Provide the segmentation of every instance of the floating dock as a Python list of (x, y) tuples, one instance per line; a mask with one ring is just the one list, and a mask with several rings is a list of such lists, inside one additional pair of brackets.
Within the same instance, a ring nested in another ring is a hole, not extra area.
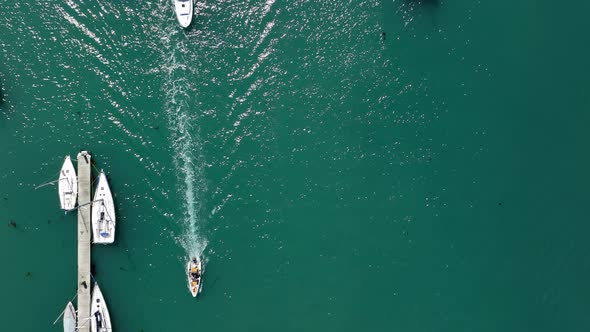
[(91, 155), (86, 151), (82, 151), (77, 155), (78, 175), (78, 248), (78, 281), (77, 302), (78, 332), (90, 332), (90, 321), (91, 289), (92, 285), (90, 269), (91, 265), (91, 206), (90, 202), (91, 196)]

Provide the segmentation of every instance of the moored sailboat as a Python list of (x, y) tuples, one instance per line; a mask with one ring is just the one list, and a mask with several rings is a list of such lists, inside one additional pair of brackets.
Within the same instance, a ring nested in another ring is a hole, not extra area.
[(60, 171), (58, 182), (58, 190), (61, 208), (67, 211), (74, 209), (76, 205), (78, 190), (77, 178), (75, 170), (71, 160), (70, 156), (66, 156), (64, 163)]
[(110, 317), (107, 306), (102, 293), (97, 283), (95, 283), (92, 294), (91, 305), (91, 312), (90, 316), (91, 326), (91, 332), (112, 332), (112, 327)]
[(116, 222), (114, 204), (112, 194), (104, 171), (101, 171), (93, 200), (91, 216), (92, 219), (93, 243), (102, 244), (114, 243)]

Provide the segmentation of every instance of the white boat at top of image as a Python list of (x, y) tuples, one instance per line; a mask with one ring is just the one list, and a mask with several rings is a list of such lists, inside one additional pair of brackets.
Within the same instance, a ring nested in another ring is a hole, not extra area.
[(65, 309), (63, 318), (64, 332), (75, 332), (76, 330), (76, 312), (72, 302), (68, 302), (68, 303)]
[(91, 332), (112, 332), (112, 327), (110, 317), (107, 306), (102, 293), (97, 283), (95, 283), (92, 293), (91, 302), (91, 313), (90, 317), (91, 323)]
[(114, 204), (112, 194), (104, 171), (101, 171), (93, 200), (92, 206), (91, 219), (92, 219), (93, 243), (102, 244), (114, 243), (116, 222)]
[(196, 297), (200, 290), (202, 286), (201, 280), (202, 276), (202, 271), (201, 260), (194, 257), (187, 263), (187, 273), (188, 283), (189, 289), (193, 297)]
[(59, 175), (58, 186), (58, 190), (61, 208), (67, 211), (75, 208), (77, 199), (78, 189), (77, 179), (74, 167), (71, 160), (70, 156), (66, 156), (65, 160), (62, 167)]
[(193, 15), (193, 0), (174, 0), (175, 11), (177, 19), (181, 27), (186, 28), (190, 25)]

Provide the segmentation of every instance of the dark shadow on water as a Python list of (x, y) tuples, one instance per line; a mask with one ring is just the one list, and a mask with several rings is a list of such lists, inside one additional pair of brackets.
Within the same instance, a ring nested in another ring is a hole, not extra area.
[(196, 22), (196, 18), (193, 18), (193, 20), (189, 26), (189, 27), (183, 29), (185, 34), (189, 37), (198, 36), (203, 27), (201, 23), (197, 21)]
[(440, 6), (440, 0), (405, 0), (406, 3), (415, 6), (423, 6), (436, 7)]
[(4, 89), (4, 85), (0, 75), (0, 111), (2, 112), (6, 111), (7, 105), (5, 98)]
[(15, 111), (15, 95), (13, 83), (14, 79), (8, 69), (4, 64), (0, 62), (0, 131), (4, 131), (8, 125), (9, 121), (8, 121)]
[(3, 72), (0, 72), (0, 120), (6, 120), (8, 116), (9, 110), (9, 104), (7, 100), (7, 96), (5, 92), (5, 81), (3, 76)]
[(4, 76), (6, 72), (6, 70), (3, 66), (1, 67), (0, 68), (0, 106), (1, 108), (4, 103), (5, 105), (5, 95), (4, 91), (5, 83), (5, 78)]
[(422, 22), (430, 20), (430, 23), (435, 29), (438, 25), (436, 21), (437, 14), (443, 5), (442, 0), (403, 0), (401, 6), (405, 15), (408, 15), (407, 20), (411, 16), (416, 19), (416, 23), (420, 21)]
[(220, 278), (220, 276), (216, 276), (210, 283), (207, 283), (207, 279), (206, 278), (203, 282), (203, 288), (200, 292), (198, 296), (202, 298), (207, 296), (206, 294), (212, 290), (219, 280)]

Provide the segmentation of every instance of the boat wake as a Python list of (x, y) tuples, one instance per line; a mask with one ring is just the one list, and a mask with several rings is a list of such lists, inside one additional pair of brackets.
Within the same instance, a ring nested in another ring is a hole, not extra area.
[[(200, 216), (202, 195), (206, 190), (206, 182), (204, 178), (204, 169), (205, 165), (199, 132), (197, 111), (194, 106), (198, 91), (190, 78), (195, 74), (193, 67), (197, 56), (189, 47), (190, 43), (183, 31), (167, 16), (163, 14), (160, 20), (161, 34), (161, 61), (160, 73), (163, 78), (162, 89), (165, 95), (164, 109), (171, 134), (171, 141), (174, 163), (177, 173), (178, 192), (182, 200), (182, 233), (177, 239), (186, 252), (186, 260), (193, 257), (200, 257), (204, 260), (203, 254), (208, 242), (202, 228), (203, 220)], [(169, 8), (162, 8), (161, 13), (169, 13)]]

